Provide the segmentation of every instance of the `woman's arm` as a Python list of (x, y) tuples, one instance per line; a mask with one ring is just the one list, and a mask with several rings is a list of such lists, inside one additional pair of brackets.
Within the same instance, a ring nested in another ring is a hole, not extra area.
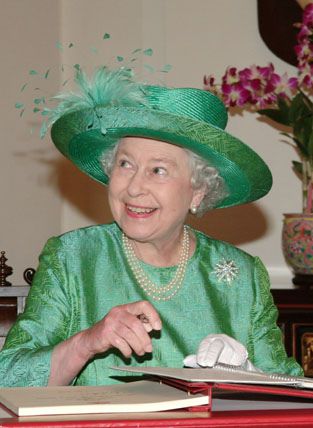
[(282, 337), (282, 333), (280, 329), (277, 325), (278, 311), (274, 304), (272, 295), (270, 291), (270, 284), (268, 274), (263, 264), (257, 256), (254, 260), (254, 277), (256, 297), (254, 305), (251, 310), (251, 328), (250, 337), (247, 346), (249, 354), (249, 358), (255, 366), (266, 372), (273, 372), (284, 373), (294, 375), (303, 375), (303, 370), (294, 358), (288, 357), (285, 350)]
[[(103, 319), (90, 328), (79, 333), (73, 336), (69, 339), (58, 344), (54, 349), (52, 354), (51, 369), (48, 385), (69, 385), (88, 361), (97, 354), (104, 352), (111, 348), (117, 348), (125, 357), (129, 357), (133, 352), (139, 355), (143, 355), (147, 352), (152, 352), (152, 342), (148, 333), (153, 329), (156, 330), (161, 330), (161, 321), (154, 307), (148, 301), (140, 301), (132, 303), (118, 306), (113, 308)], [(139, 316), (143, 315), (145, 322), (140, 321)]]
[[(29, 386), (66, 385), (72, 382), (89, 360), (99, 353), (105, 352), (110, 348), (118, 348), (123, 355), (127, 357), (134, 353), (141, 355), (152, 350), (151, 338), (148, 333), (153, 329), (161, 329), (161, 323), (159, 316), (153, 307), (149, 302), (142, 301), (113, 307), (103, 319), (86, 329), (82, 330), (81, 326), (81, 316), (86, 317), (91, 314), (81, 314), (85, 307), (79, 304), (84, 297), (81, 290), (76, 295), (77, 285), (69, 257), (72, 253), (64, 250), (61, 240), (57, 238), (51, 238), (47, 243), (40, 257), (40, 262), (28, 296), (24, 313), (19, 318), (9, 333), (3, 349), (0, 353), (0, 386)], [(145, 315), (145, 323), (139, 320), (140, 315)]]

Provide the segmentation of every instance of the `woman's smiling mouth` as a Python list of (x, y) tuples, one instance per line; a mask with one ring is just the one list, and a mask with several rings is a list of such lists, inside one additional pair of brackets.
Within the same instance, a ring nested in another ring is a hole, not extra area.
[(139, 217), (137, 216), (144, 217), (148, 216), (152, 213), (156, 211), (156, 208), (152, 208), (135, 206), (130, 205), (126, 204), (126, 210), (129, 215), (133, 217)]

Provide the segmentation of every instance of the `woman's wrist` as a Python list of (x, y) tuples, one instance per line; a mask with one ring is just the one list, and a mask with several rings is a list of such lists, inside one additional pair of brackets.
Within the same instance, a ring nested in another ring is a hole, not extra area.
[(58, 344), (54, 349), (52, 354), (51, 369), (48, 385), (69, 385), (85, 365), (94, 355), (94, 354), (89, 351), (85, 344), (86, 331), (78, 333), (65, 341)]
[(86, 363), (95, 356), (96, 352), (92, 348), (90, 342), (90, 329), (88, 329), (80, 332), (71, 338), (72, 342), (73, 351), (77, 356), (84, 364)]

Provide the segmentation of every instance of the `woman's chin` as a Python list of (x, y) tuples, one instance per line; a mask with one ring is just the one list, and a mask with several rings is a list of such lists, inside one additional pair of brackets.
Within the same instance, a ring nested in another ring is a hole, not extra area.
[(140, 227), (136, 228), (132, 227), (127, 227), (123, 228), (122, 226), (122, 229), (125, 234), (129, 239), (140, 242), (149, 242), (154, 234), (152, 230), (147, 229)]

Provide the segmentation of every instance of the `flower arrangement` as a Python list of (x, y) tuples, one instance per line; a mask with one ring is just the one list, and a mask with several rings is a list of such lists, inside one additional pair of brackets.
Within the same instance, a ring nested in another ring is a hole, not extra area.
[(294, 147), (301, 161), (293, 161), (293, 168), (302, 181), (303, 199), (303, 213), (313, 213), (313, 84), (313, 3), (309, 3), (304, 9), (302, 22), (295, 25), (299, 28), (295, 50), (297, 58), (297, 76), (289, 77), (286, 73), (279, 75), (272, 64), (263, 67), (255, 65), (240, 70), (235, 67), (228, 67), (218, 84), (213, 74), (204, 76), (204, 89), (213, 92), (223, 100), (226, 106), (230, 108), (249, 109), (269, 118), (275, 122), (286, 127), (287, 131), (282, 133)]

